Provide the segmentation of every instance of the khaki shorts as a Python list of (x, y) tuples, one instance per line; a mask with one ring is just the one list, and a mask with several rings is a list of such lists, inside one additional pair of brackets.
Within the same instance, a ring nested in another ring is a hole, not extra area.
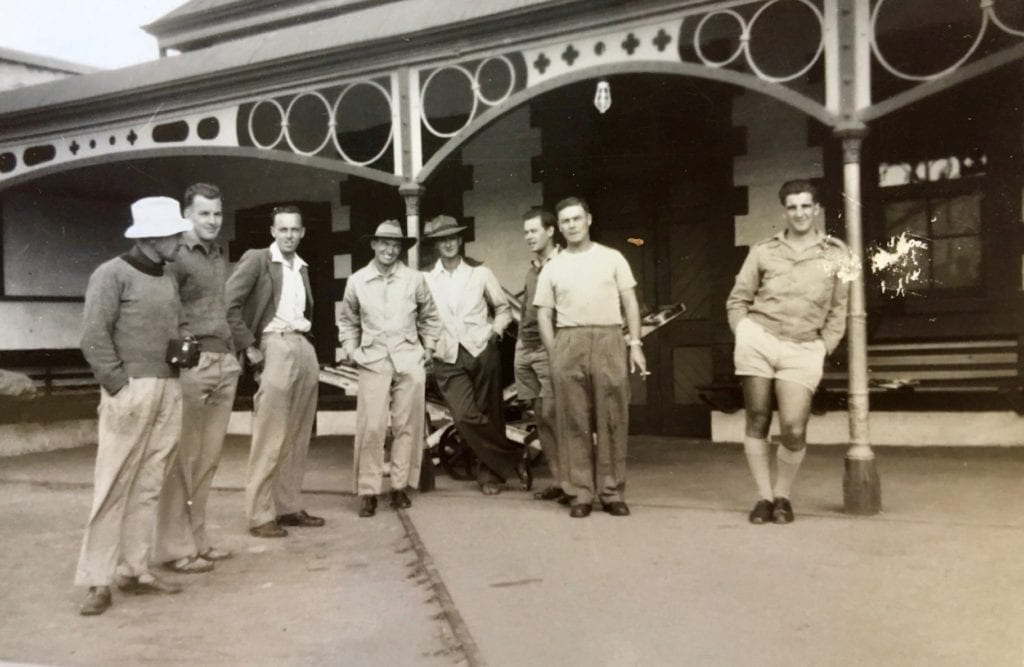
[(822, 378), (826, 349), (822, 339), (806, 342), (794, 342), (779, 339), (749, 318), (744, 318), (737, 326), (735, 337), (734, 362), (736, 376), (752, 376), (783, 380), (806, 386), (813, 394)]
[(518, 400), (529, 401), (539, 398), (552, 399), (553, 395), (549, 357), (545, 348), (541, 345), (537, 347), (525, 347), (521, 342), (517, 342), (515, 350), (515, 359), (514, 366), (517, 395)]

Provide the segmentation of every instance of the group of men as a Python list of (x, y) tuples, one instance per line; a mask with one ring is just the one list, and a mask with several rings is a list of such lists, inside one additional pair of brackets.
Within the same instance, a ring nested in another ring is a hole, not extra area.
[(183, 206), (168, 196), (139, 199), (131, 206), (132, 224), (124, 234), (134, 245), (128, 252), (101, 265), (90, 277), (85, 299), (82, 350), (101, 386), (94, 496), (77, 569), (76, 584), (89, 587), (81, 614), (98, 615), (110, 607), (112, 584), (127, 594), (177, 593), (182, 589), (150, 572), (151, 561), (183, 574), (206, 572), (233, 553), (215, 546), (207, 532), (206, 507), (232, 410), (241, 367), (239, 352), (260, 378), (254, 401), (252, 444), (246, 478), (246, 508), (251, 534), (258, 537), (284, 537), (286, 526), (323, 526), (324, 519), (306, 514), (301, 501), (301, 485), (316, 406), (319, 367), (309, 338), (312, 301), (306, 266), (295, 250), (305, 231), (296, 207), (274, 209), (270, 231), (274, 241), (269, 248), (246, 251), (230, 277), (218, 240), (223, 220), (221, 194), (218, 187), (200, 182), (186, 189)]
[[(503, 389), (498, 344), (512, 318), (509, 301), (494, 274), (484, 265), (463, 256), (465, 226), (443, 214), (424, 225), (423, 239), (432, 242), (438, 260), (423, 273), (404, 266), (399, 255), (417, 241), (404, 235), (398, 221), (384, 221), (368, 239), (375, 258), (349, 278), (338, 318), (343, 360), (357, 364), (359, 382), (354, 465), (360, 517), (374, 516), (382, 489), (384, 446), (389, 423), (392, 431), (390, 503), (396, 509), (412, 505), (406, 491), (419, 469), (422, 454), (425, 369), (430, 367), (461, 440), (476, 454), (478, 487), (485, 496), (501, 493), (507, 480), (517, 478), (528, 487), (531, 478), (519, 448), (507, 439), (502, 403)], [(624, 498), (629, 396), (628, 367), (646, 374), (646, 361), (641, 348), (639, 307), (630, 266), (619, 252), (590, 240), (591, 216), (585, 200), (573, 196), (556, 205), (557, 216), (536, 207), (523, 215), (524, 238), (535, 256), (527, 273), (515, 363), (518, 399), (533, 405), (540, 442), (555, 482), (534, 496), (570, 505), (571, 517), (588, 517), (596, 495), (605, 511), (620, 517), (630, 514)], [(563, 250), (555, 244), (556, 222), (567, 243)], [(622, 336), (624, 313), (630, 341)]]
[[(258, 378), (245, 495), (250, 534), (264, 538), (285, 537), (289, 526), (323, 526), (325, 521), (303, 510), (300, 488), (317, 404), (318, 363), (310, 338), (312, 301), (307, 265), (295, 252), (305, 232), (298, 208), (286, 206), (273, 209), (270, 247), (246, 251), (229, 278), (218, 240), (222, 222), (222, 197), (215, 186), (197, 183), (185, 192), (183, 219), (176, 200), (153, 196), (132, 204), (131, 251), (100, 266), (88, 281), (82, 348), (102, 387), (94, 500), (82, 547), (75, 583), (90, 587), (81, 614), (100, 614), (111, 605), (111, 583), (128, 593), (176, 593), (181, 589), (150, 572), (151, 560), (180, 573), (207, 572), (232, 553), (214, 546), (206, 531), (206, 505), (232, 408), (242, 359)], [(463, 255), (465, 226), (442, 214), (426, 223), (422, 237), (432, 243), (438, 259), (426, 272), (406, 267), (400, 256), (417, 242), (394, 220), (385, 220), (367, 237), (374, 259), (349, 277), (339, 312), (340, 361), (356, 365), (359, 379), (353, 477), (361, 517), (374, 517), (388, 468), (391, 507), (410, 507), (409, 489), (417, 484), (424, 450), (426, 373), (432, 372), (460, 436), (478, 459), (477, 485), (485, 496), (501, 493), (507, 480), (531, 481), (519, 447), (506, 439), (499, 343), (512, 319), (509, 301), (491, 270)], [(631, 372), (647, 375), (635, 278), (622, 253), (591, 240), (592, 215), (584, 199), (570, 196), (549, 212), (535, 207), (522, 216), (523, 236), (534, 257), (527, 272), (514, 364), (518, 399), (532, 405), (539, 439), (554, 481), (534, 497), (567, 505), (572, 518), (588, 517), (596, 503), (613, 517), (631, 514), (624, 500)], [(779, 190), (787, 228), (752, 247), (726, 305), (736, 338), (735, 371), (743, 380), (747, 417), (745, 452), (761, 498), (750, 515), (751, 523), (792, 522), (790, 489), (804, 453), (811, 396), (821, 377), (824, 356), (834, 350), (844, 333), (847, 287), (836, 268), (849, 256), (842, 243), (821, 233), (815, 223), (821, 211), (817, 190), (808, 181), (790, 181)], [(768, 434), (775, 390), (782, 428), (775, 486), (771, 485)], [(196, 364), (177, 363), (183, 341), (202, 350)], [(385, 466), (385, 440), (392, 436), (389, 465)], [(557, 226), (566, 246), (555, 244)]]

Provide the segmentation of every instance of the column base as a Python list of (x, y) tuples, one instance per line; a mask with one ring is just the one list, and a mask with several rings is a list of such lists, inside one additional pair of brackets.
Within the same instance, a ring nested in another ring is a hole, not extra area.
[(860, 515), (875, 515), (881, 511), (881, 491), (880, 482), (874, 457), (866, 459), (852, 458), (848, 456), (845, 461), (845, 469), (843, 483), (844, 511), (849, 514)]

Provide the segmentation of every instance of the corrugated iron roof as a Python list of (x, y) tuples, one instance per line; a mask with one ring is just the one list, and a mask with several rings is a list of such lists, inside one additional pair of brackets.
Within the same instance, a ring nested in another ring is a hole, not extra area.
[(0, 47), (0, 61), (5, 61), (27, 65), (38, 68), (74, 74), (85, 74), (103, 71), (101, 68), (86, 65), (53, 57), (41, 55), (4, 47)]
[[(393, 39), (396, 52), (406, 47), (405, 38), (445, 26), (456, 26), (477, 20), (545, 5), (574, 4), (581, 0), (501, 0), (471, 1), (405, 0), (404, 2), (388, 3), (354, 12), (300, 25), (259, 34), (200, 50), (115, 70), (111, 70), (18, 89), (0, 96), (0, 115), (14, 115), (43, 108), (135, 94), (141, 91), (202, 78), (314, 54), (342, 50), (360, 45)], [(198, 2), (223, 2), (227, 0), (194, 0)]]

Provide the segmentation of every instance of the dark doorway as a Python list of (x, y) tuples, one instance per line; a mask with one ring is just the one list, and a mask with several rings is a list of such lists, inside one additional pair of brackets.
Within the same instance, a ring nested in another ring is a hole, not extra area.
[(543, 155), (536, 162), (537, 177), (543, 181), (545, 205), (553, 209), (558, 200), (571, 195), (582, 195), (590, 205), (593, 217), (592, 238), (624, 253), (638, 281), (638, 297), (645, 311), (682, 300), (688, 309), (685, 315), (644, 340), (644, 348), (652, 375), (644, 381), (634, 376), (630, 431), (704, 437), (710, 436), (710, 412), (701, 402), (693, 386), (711, 381), (714, 334), (724, 317), (724, 300), (729, 277), (719, 258), (732, 257), (734, 220), (732, 211), (731, 88), (712, 83), (658, 75), (623, 75), (609, 78), (614, 104), (602, 115), (592, 105), (595, 81), (580, 82), (551, 92), (533, 102), (533, 123), (542, 129)]

